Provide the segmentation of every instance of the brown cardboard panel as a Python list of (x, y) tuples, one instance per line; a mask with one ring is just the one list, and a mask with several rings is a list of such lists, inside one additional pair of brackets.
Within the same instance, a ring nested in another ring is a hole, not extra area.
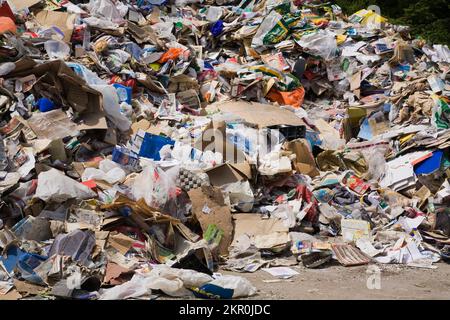
[(213, 168), (205, 171), (209, 177), (210, 183), (214, 186), (221, 186), (227, 184), (245, 180), (251, 177), (251, 171), (249, 163), (233, 164), (226, 163), (221, 165), (220, 165)]
[(286, 148), (295, 154), (296, 158), (294, 164), (295, 169), (299, 172), (313, 177), (317, 176), (319, 173), (314, 158), (310, 149), (308, 141), (305, 139), (297, 139), (292, 141), (287, 144)]
[(233, 242), (235, 242), (241, 235), (245, 234), (251, 237), (261, 235), (265, 235), (277, 232), (286, 233), (288, 232), (288, 228), (284, 225), (281, 219), (270, 218), (268, 219), (263, 218), (260, 214), (243, 214), (233, 214), (234, 226), (234, 233)]
[(218, 248), (218, 253), (225, 256), (228, 252), (228, 248), (231, 242), (233, 229), (230, 208), (224, 204), (224, 200), (221, 192), (219, 188), (203, 187), (205, 188), (191, 189), (188, 194), (192, 203), (192, 211), (196, 218), (199, 222), (203, 231), (205, 233), (209, 225), (214, 224), (224, 232), (223, 236)]
[(43, 0), (8, 0), (8, 3), (12, 5), (15, 9), (19, 11), (25, 9), (25, 8), (29, 8), (36, 4), (37, 4)]
[(76, 18), (76, 14), (69, 14), (65, 12), (43, 10), (36, 14), (36, 21), (43, 26), (49, 27), (54, 26), (58, 27), (63, 32), (65, 36), (63, 41), (70, 42), (74, 27), (74, 23)]
[(258, 103), (252, 103), (241, 101), (231, 101), (213, 104), (207, 107), (207, 110), (218, 110), (234, 114), (249, 123), (255, 125), (259, 128), (262, 128), (275, 125), (291, 125), (295, 126), (300, 125), (305, 125), (304, 121), (294, 115), (291, 111), (271, 105)]

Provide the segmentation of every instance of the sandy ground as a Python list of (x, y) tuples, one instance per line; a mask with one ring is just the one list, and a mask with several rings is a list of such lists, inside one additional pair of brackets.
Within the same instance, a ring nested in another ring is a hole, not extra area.
[(338, 265), (330, 265), (322, 269), (308, 269), (300, 265), (291, 267), (300, 273), (289, 280), (280, 280), (279, 282), (265, 283), (264, 280), (273, 280), (277, 278), (259, 269), (256, 273), (238, 273), (226, 271), (219, 271), (224, 274), (231, 274), (243, 276), (249, 280), (258, 290), (258, 294), (250, 299), (352, 299), (450, 299), (450, 264), (441, 262), (434, 264), (438, 269), (428, 269), (408, 267), (397, 265), (374, 265), (380, 268), (380, 289), (368, 289), (367, 284), (368, 279), (372, 274), (367, 273), (368, 266), (345, 267)]

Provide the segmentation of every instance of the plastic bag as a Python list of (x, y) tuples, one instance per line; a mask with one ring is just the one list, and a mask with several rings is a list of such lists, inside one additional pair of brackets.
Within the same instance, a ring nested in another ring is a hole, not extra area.
[(252, 41), (252, 47), (256, 49), (260, 48), (264, 48), (265, 45), (273, 44), (277, 43), (281, 41), (286, 37), (288, 33), (288, 29), (283, 24), (282, 20), (282, 16), (277, 12), (273, 10), (266, 16), (257, 31)]
[(141, 280), (144, 284), (146, 284), (148, 288), (155, 290), (162, 290), (165, 294), (176, 297), (180, 297), (187, 296), (191, 295), (190, 291), (183, 287), (183, 282), (177, 278), (167, 279), (163, 277), (159, 277), (149, 276), (151, 277), (146, 277)]
[(321, 135), (322, 139), (322, 148), (323, 148), (327, 150), (339, 150), (344, 148), (345, 146), (346, 141), (344, 139), (340, 139), (339, 136), (336, 136), (329, 132), (327, 132)]
[(103, 172), (107, 172), (114, 169), (115, 168), (120, 168), (120, 165), (113, 161), (109, 159), (105, 159), (99, 162), (99, 169), (103, 171)]
[(44, 43), (44, 47), (50, 59), (63, 59), (61, 60), (67, 59), (70, 55), (70, 48), (65, 42), (61, 41), (51, 40), (49, 40)]
[(305, 90), (302, 86), (292, 91), (289, 91), (285, 92), (276, 90), (272, 88), (268, 94), (267, 97), (269, 100), (277, 102), (281, 105), (289, 105), (295, 108), (300, 108), (303, 103), (305, 94)]
[(450, 109), (449, 105), (450, 99), (442, 96), (442, 97), (433, 94), (432, 96), (434, 103), (432, 111), (432, 125), (438, 129), (450, 129)]
[(272, 212), (271, 213), (271, 217), (281, 219), (283, 223), (283, 225), (289, 228), (293, 228), (295, 226), (296, 222), (296, 217), (291, 206), (290, 205), (286, 203), (287, 204), (281, 204)]
[(164, 63), (168, 61), (169, 60), (175, 60), (182, 54), (183, 50), (182, 48), (171, 48), (166, 52), (164, 53), (158, 61), (158, 63)]
[(368, 148), (363, 148), (361, 151), (368, 165), (367, 177), (365, 178), (371, 181), (378, 181), (384, 174), (386, 164), (386, 160), (385, 155), (389, 148), (388, 144), (382, 144), (380, 145), (376, 145), (372, 147)]
[(8, 62), (0, 64), (0, 76), (2, 76), (6, 75), (15, 70), (15, 64), (11, 62)]
[(95, 27), (101, 29), (105, 29), (114, 30), (120, 27), (119, 26), (119, 25), (110, 21), (103, 19), (102, 19), (95, 17), (86, 17), (88, 18), (84, 18), (83, 20), (87, 25), (91, 27)]
[(119, 97), (118, 96), (115, 88), (111, 85), (92, 85), (92, 87), (102, 93), (103, 97), (103, 107), (106, 113), (107, 118), (116, 125), (117, 128), (121, 131), (128, 131), (131, 126), (131, 121), (128, 119), (120, 111)]
[(240, 181), (227, 185), (225, 188), (225, 192), (228, 192), (229, 194), (231, 205), (235, 207), (242, 212), (249, 212), (252, 210), (254, 201), (254, 195), (250, 185), (249, 181)]
[(91, 0), (88, 5), (89, 11), (92, 16), (101, 17), (113, 22), (118, 23), (122, 22), (124, 17), (128, 11), (128, 7), (120, 2), (113, 3), (111, 0)]
[(141, 280), (141, 276), (135, 275), (131, 280), (122, 284), (109, 289), (104, 289), (100, 290), (100, 300), (117, 300), (122, 299), (135, 298), (151, 294), (151, 289), (147, 287), (147, 284)]
[(1, 18), (0, 16), (0, 34), (3, 34), (7, 32), (16, 33), (17, 31), (17, 27), (13, 20), (11, 18), (2, 16)]
[(76, 74), (85, 80), (87, 84), (92, 85), (107, 85), (108, 83), (100, 78), (96, 73), (90, 70), (85, 66), (84, 65), (72, 62), (67, 62), (66, 64), (71, 68), (73, 69)]
[(304, 51), (309, 53), (313, 55), (319, 56), (328, 61), (333, 59), (336, 55), (337, 49), (337, 45), (334, 33), (327, 30), (319, 30), (318, 32), (309, 34), (302, 36), (300, 40), (297, 41), (298, 45), (302, 46)]
[(142, 172), (135, 179), (132, 186), (131, 191), (132, 194), (136, 200), (143, 199), (145, 200), (146, 204), (152, 207), (161, 207), (171, 198), (176, 196), (176, 177), (178, 174), (179, 168), (175, 167), (168, 170), (167, 172), (151, 163), (147, 163), (144, 167)]
[(222, 16), (223, 14), (223, 10), (221, 7), (215, 6), (210, 6), (208, 9), (206, 16), (206, 19), (211, 22), (215, 22), (219, 20)]
[(223, 22), (222, 20), (219, 20), (212, 24), (210, 28), (211, 33), (214, 37), (218, 37), (222, 32), (224, 27)]
[(125, 179), (126, 175), (125, 171), (120, 168), (114, 168), (106, 172), (103, 171), (95, 168), (86, 168), (81, 177), (82, 181), (95, 180), (99, 180), (108, 182), (110, 184), (115, 184), (119, 182), (123, 182)]
[(38, 185), (36, 190), (35, 197), (39, 198), (47, 202), (51, 201), (58, 202), (63, 202), (71, 198), (84, 199), (88, 199), (96, 197), (98, 195), (86, 186), (66, 176), (56, 169), (52, 169), (45, 172), (41, 172), (38, 177)]
[(210, 276), (192, 270), (176, 269), (161, 265), (157, 265), (149, 274), (142, 274), (136, 273), (131, 280), (121, 285), (116, 286), (113, 288), (100, 291), (100, 300), (107, 300), (120, 299), (135, 298), (151, 294), (152, 290), (161, 290), (166, 294), (175, 297), (191, 296), (193, 294), (186, 288), (200, 286), (212, 280)]
[(183, 269), (171, 268), (165, 265), (155, 265), (150, 274), (150, 275), (162, 277), (169, 279), (176, 278), (180, 278), (182, 281), (185, 287), (198, 287), (210, 282), (214, 279), (207, 274), (187, 269)]
[(248, 297), (256, 294), (257, 290), (248, 280), (242, 277), (238, 276), (224, 275), (219, 278), (209, 283), (215, 285), (225, 288), (234, 290), (233, 298), (244, 297)]

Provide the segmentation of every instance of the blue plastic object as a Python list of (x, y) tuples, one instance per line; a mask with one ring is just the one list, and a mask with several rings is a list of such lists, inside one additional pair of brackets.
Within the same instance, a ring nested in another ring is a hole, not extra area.
[(223, 29), (223, 22), (222, 20), (218, 20), (211, 26), (210, 30), (213, 36), (216, 37), (220, 35), (222, 33)]
[(117, 93), (119, 97), (120, 102), (127, 102), (125, 103), (131, 104), (132, 96), (132, 89), (133, 88), (122, 85), (123, 84), (114, 83), (113, 85), (116, 89)]
[(232, 299), (235, 290), (231, 289), (223, 288), (219, 286), (212, 284), (208, 283), (193, 291), (194, 295), (199, 298), (212, 299)]
[(139, 151), (139, 156), (140, 156), (156, 160), (157, 161), (161, 160), (159, 152), (163, 146), (168, 145), (174, 146), (175, 141), (165, 137), (148, 133), (145, 133), (145, 135)]
[(438, 150), (434, 151), (432, 156), (419, 163), (414, 167), (414, 171), (416, 175), (425, 174), (429, 174), (439, 169), (441, 165), (443, 155), (443, 151), (441, 150)]
[(37, 105), (40, 111), (43, 112), (47, 112), (56, 109), (54, 102), (47, 98), (41, 98), (37, 101)]
[(15, 245), (10, 245), (6, 250), (6, 251), (2, 257), (0, 257), (0, 260), (8, 273), (12, 273), (15, 270), (19, 271), (22, 277), (26, 280), (33, 283), (40, 284), (45, 284), (42, 280), (34, 271), (39, 265), (47, 259), (47, 257), (42, 256), (24, 251)]

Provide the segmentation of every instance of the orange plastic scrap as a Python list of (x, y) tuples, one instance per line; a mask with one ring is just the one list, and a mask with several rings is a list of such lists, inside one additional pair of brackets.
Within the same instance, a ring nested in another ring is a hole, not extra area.
[(17, 28), (16, 25), (12, 19), (8, 17), (0, 17), (0, 34), (5, 34), (3, 33), (10, 32), (15, 33), (17, 32)]
[(305, 94), (305, 90), (301, 85), (300, 87), (292, 91), (285, 92), (276, 90), (277, 89), (272, 88), (269, 92), (267, 96), (268, 99), (272, 101), (277, 102), (282, 105), (289, 105), (294, 107), (295, 108), (300, 108), (303, 103)]
[(174, 60), (176, 59), (182, 54), (183, 50), (182, 48), (171, 48), (166, 52), (164, 53), (158, 61), (158, 63), (164, 63), (168, 61), (169, 60)]

